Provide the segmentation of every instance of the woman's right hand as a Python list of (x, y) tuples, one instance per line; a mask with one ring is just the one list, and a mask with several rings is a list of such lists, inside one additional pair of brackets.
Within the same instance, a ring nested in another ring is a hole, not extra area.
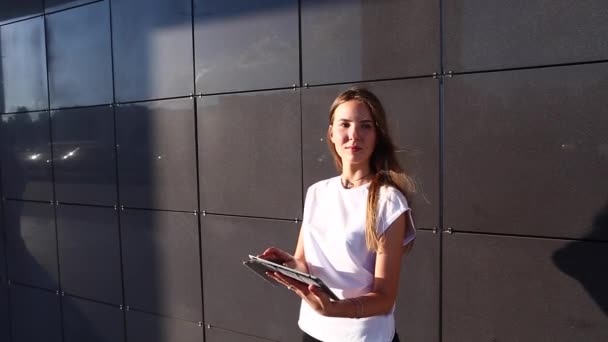
[(288, 267), (296, 269), (297, 267), (297, 263), (294, 257), (290, 254), (278, 248), (274, 247), (271, 247), (267, 249), (260, 255), (258, 257), (275, 263), (284, 265)]

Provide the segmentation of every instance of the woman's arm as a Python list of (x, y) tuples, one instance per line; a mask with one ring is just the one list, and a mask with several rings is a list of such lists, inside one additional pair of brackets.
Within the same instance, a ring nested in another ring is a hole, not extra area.
[[(379, 248), (377, 253), (372, 291), (365, 295), (359, 297), (337, 301), (331, 301), (327, 295), (314, 285), (307, 285), (275, 273), (274, 278), (287, 286), (292, 286), (295, 292), (310, 305), (314, 310), (323, 315), (337, 317), (348, 317), (357, 318), (388, 314), (395, 303), (398, 290), (403, 248), (402, 243), (405, 237), (407, 226), (405, 214), (401, 214), (389, 227), (380, 239)], [(301, 245), (299, 240), (296, 250), (296, 256)], [(303, 248), (301, 254), (303, 258)]]

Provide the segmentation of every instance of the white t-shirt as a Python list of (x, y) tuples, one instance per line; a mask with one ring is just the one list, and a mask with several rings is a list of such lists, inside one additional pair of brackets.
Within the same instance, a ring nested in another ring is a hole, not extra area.
[[(304, 250), (309, 272), (323, 280), (330, 289), (340, 298), (358, 297), (370, 292), (373, 286), (376, 254), (367, 249), (365, 237), (365, 223), (369, 183), (364, 185), (349, 189), (343, 189), (339, 176), (315, 183), (308, 190), (305, 203), (302, 226), (304, 245)], [(306, 302), (302, 301), (300, 312), (299, 327), (305, 332), (315, 338), (324, 342), (366, 341), (383, 342), (391, 341), (395, 332), (393, 308), (389, 314), (356, 319), (323, 316), (315, 312)], [(408, 228), (403, 245), (410, 243), (416, 236), (410, 209), (404, 196), (395, 187), (383, 186), (380, 191), (378, 206), (378, 225), (377, 230), (379, 237), (402, 213), (407, 212)]]

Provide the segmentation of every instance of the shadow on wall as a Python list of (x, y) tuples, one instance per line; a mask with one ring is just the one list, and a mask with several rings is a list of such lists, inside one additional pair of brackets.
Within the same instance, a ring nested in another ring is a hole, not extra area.
[[(578, 241), (574, 241), (553, 253), (553, 261), (561, 271), (580, 282), (588, 293), (600, 308), (607, 317), (608, 315), (608, 272), (608, 248), (590, 248), (590, 245), (596, 242)], [(608, 201), (595, 217), (593, 221), (592, 230), (584, 239), (597, 241), (601, 239), (605, 241), (608, 234)]]

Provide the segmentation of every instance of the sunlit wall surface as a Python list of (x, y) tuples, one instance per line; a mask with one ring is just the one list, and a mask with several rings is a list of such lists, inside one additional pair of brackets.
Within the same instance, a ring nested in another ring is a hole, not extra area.
[(413, 253), (404, 258), (397, 309), (397, 329), (402, 341), (608, 341), (608, 24), (608, 3), (604, 0), (571, 1), (423, 0), (101, 0), (15, 0), (0, 2), (0, 183), (2, 192), (0, 238), (0, 341), (19, 342), (42, 341), (185, 341), (232, 342), (297, 341), (301, 337), (297, 325), (299, 301), (287, 289), (273, 288), (243, 267), (240, 261), (270, 245), (294, 250), (307, 187), (318, 180), (336, 175), (325, 141), (328, 108), (336, 94), (356, 83), (375, 91), (386, 106), (399, 158), (419, 185), (413, 203), (419, 233)]

